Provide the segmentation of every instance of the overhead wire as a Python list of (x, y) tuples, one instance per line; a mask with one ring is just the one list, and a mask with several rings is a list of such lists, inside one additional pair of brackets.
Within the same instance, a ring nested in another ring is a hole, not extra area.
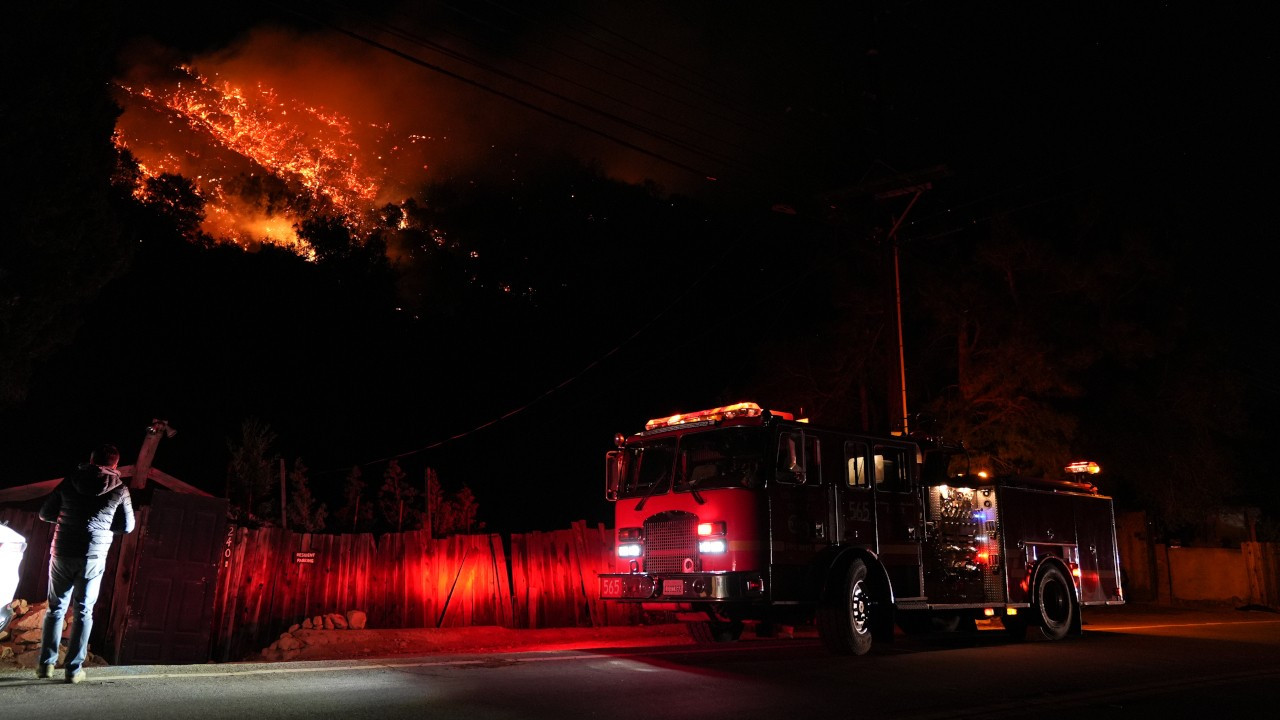
[[(506, 61), (527, 68), (575, 88), (585, 91), (608, 101), (694, 134), (712, 142), (731, 145), (734, 150), (746, 152), (747, 148), (731, 140), (722, 133), (712, 133), (682, 120), (640, 105), (616, 94), (587, 84), (560, 72), (518, 57), (507, 57)], [(483, 42), (444, 27), (433, 27), (432, 31), (470, 44), (483, 47)], [(472, 61), (461, 54), (440, 44), (422, 39), (422, 43), (461, 61)], [(588, 63), (584, 60), (578, 60), (591, 70), (616, 77), (616, 75), (597, 65)], [(761, 152), (762, 147), (756, 146), (749, 151), (768, 157), (772, 162), (778, 159)], [(501, 32), (512, 33), (509, 29), (499, 28)], [(717, 158), (726, 159), (730, 157), (718, 154)]]
[(768, 178), (764, 172), (744, 165), (734, 157), (691, 144), (672, 135), (641, 124), (545, 87), (502, 69), (430, 40), (388, 24), (379, 23), (377, 28), (386, 34), (430, 50), (542, 93), (573, 106), (691, 153), (728, 165), (736, 166), (743, 171), (755, 173), (758, 179)]
[[(743, 115), (751, 115), (749, 111), (732, 108), (738, 116), (721, 114), (692, 104), (661, 89), (640, 83), (631, 78), (597, 66), (577, 56), (554, 47), (532, 40), (530, 45), (564, 57), (592, 68), (623, 82), (694, 110), (708, 112), (714, 117), (748, 131), (764, 134), (758, 129), (745, 124), (739, 119)], [(563, 30), (551, 27), (552, 31), (636, 70), (675, 85), (685, 91), (708, 100), (714, 100), (700, 89), (691, 87), (680, 78), (660, 75), (644, 65), (638, 64), (611, 51), (588, 43)], [(493, 0), (484, 0), (489, 4), (505, 11), (518, 18), (533, 21), (537, 19), (517, 12)], [(446, 2), (441, 4), (461, 12)], [(478, 21), (485, 21), (469, 16)]]
[(350, 29), (295, 8), (282, 6), (288, 12), (306, 20), (331, 29), (336, 32), (414, 64), (454, 79), (483, 91), (508, 100), (526, 108), (612, 141), (622, 146), (704, 178), (714, 179), (716, 175), (703, 168), (695, 167), (648, 148), (643, 147), (618, 136), (523, 99), (456, 72), (427, 61)]

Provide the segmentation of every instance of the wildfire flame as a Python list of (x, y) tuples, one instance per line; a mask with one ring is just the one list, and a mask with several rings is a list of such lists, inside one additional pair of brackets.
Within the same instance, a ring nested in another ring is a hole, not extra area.
[(309, 213), (338, 214), (357, 238), (367, 233), (378, 201), (392, 201), (384, 196), (391, 164), (432, 138), (420, 134), (395, 138), (388, 123), (355, 122), (339, 112), (291, 98), (259, 82), (247, 89), (226, 79), (205, 77), (193, 66), (180, 66), (160, 85), (117, 82), (124, 111), (116, 125), (115, 143), (133, 154), (141, 171), (139, 192), (145, 192), (146, 180), (165, 174), (179, 174), (191, 180), (206, 203), (203, 231), (212, 237), (250, 246), (261, 241), (289, 247), (307, 257), (314, 253), (297, 234), (294, 226)]

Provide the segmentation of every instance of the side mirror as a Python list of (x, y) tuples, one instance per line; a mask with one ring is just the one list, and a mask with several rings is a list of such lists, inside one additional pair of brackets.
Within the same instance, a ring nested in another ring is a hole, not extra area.
[(616, 501), (618, 496), (617, 491), (622, 478), (623, 461), (624, 453), (620, 450), (609, 451), (606, 455), (606, 481), (605, 496), (608, 501)]

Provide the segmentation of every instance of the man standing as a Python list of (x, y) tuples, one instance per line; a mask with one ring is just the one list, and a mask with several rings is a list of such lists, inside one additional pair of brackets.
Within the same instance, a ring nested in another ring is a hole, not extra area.
[(68, 684), (81, 682), (86, 676), (82, 666), (86, 658), (94, 608), (114, 533), (130, 533), (134, 528), (134, 515), (128, 488), (122, 481), (117, 470), (119, 452), (114, 445), (102, 445), (91, 453), (89, 462), (79, 465), (44, 502), (39, 513), (42, 520), (56, 523), (50, 553), (48, 596), (48, 609), (44, 618), (37, 678), (51, 678), (58, 658), (59, 646), (68, 605), (74, 602), (74, 620), (64, 667)]

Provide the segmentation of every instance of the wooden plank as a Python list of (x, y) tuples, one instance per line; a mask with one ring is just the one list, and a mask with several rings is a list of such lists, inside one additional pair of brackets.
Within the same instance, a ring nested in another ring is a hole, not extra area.
[(512, 580), (511, 586), (512, 628), (529, 628), (527, 621), (528, 589), (530, 585), (526, 566), (527, 552), (527, 536), (523, 534), (512, 534), (511, 539), (511, 556), (510, 561)]
[(494, 576), (493, 581), (496, 606), (495, 620), (496, 624), (502, 627), (513, 627), (512, 620), (512, 597), (510, 577), (501, 536), (497, 534), (489, 535)]

